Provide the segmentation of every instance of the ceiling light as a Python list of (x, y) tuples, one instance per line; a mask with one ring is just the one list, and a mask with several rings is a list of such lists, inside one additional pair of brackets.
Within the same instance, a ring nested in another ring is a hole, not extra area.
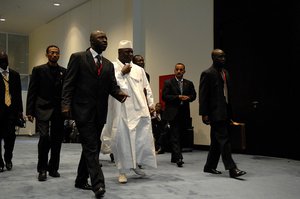
[(7, 20), (4, 18), (0, 17), (0, 22), (5, 22)]
[(62, 4), (58, 3), (54, 3), (53, 5), (58, 7), (59, 6)]

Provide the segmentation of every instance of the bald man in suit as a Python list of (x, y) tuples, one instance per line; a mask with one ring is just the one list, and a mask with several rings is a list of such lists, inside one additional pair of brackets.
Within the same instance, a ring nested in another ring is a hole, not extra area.
[(225, 54), (223, 50), (219, 49), (214, 49), (211, 54), (213, 64), (209, 68), (202, 72), (200, 79), (199, 94), (199, 112), (202, 117), (203, 123), (211, 126), (210, 138), (211, 140), (210, 148), (205, 166), (204, 167), (204, 173), (220, 174), (222, 173), (216, 169), (221, 155), (226, 170), (229, 170), (230, 177), (235, 178), (246, 174), (246, 172), (238, 169), (231, 155), (231, 147), (228, 128), (232, 120), (232, 114), (230, 100), (230, 79), (228, 71), (225, 68)]
[[(97, 30), (91, 33), (90, 38), (91, 47), (85, 51), (74, 53), (71, 56), (68, 65), (67, 72), (63, 88), (62, 97), (62, 110), (65, 117), (74, 119), (79, 133), (79, 137), (82, 147), (82, 151), (80, 161), (78, 166), (77, 175), (75, 182), (75, 187), (82, 189), (92, 189), (97, 198), (103, 197), (105, 191), (105, 182), (103, 173), (99, 163), (99, 156), (101, 144), (100, 141), (100, 135), (103, 127), (106, 121), (108, 102), (108, 96), (111, 95), (119, 101), (124, 102), (128, 98), (126, 94), (122, 92), (117, 84), (114, 71), (114, 66), (109, 60), (102, 56), (102, 52), (106, 50), (107, 46), (107, 37), (105, 31)], [(87, 181), (90, 176), (92, 185), (89, 185)]]

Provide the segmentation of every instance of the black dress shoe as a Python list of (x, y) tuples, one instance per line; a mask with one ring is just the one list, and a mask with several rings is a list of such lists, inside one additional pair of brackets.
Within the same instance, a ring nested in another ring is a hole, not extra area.
[(75, 187), (80, 189), (87, 190), (92, 190), (92, 186), (87, 183), (83, 183), (85, 184), (75, 184)]
[(184, 161), (183, 163), (182, 159), (181, 159), (176, 162), (176, 163), (178, 167), (183, 167)]
[(0, 172), (4, 172), (4, 167), (0, 167)]
[(49, 176), (54, 177), (60, 177), (60, 173), (57, 171), (49, 171)]
[(204, 168), (204, 170), (203, 171), (207, 173), (217, 174), (221, 174), (221, 172), (215, 169), (211, 168)]
[(244, 171), (242, 171), (236, 168), (232, 169), (229, 170), (229, 174), (231, 178), (235, 178), (243, 175), (247, 173)]
[(101, 198), (105, 195), (104, 194), (106, 191), (104, 187), (100, 187), (96, 192), (95, 190), (95, 197), (97, 198)]
[(7, 170), (11, 170), (13, 166), (12, 162), (7, 162), (6, 165)]
[(46, 181), (47, 177), (47, 175), (46, 171), (41, 171), (40, 173), (39, 171), (38, 180), (39, 181)]

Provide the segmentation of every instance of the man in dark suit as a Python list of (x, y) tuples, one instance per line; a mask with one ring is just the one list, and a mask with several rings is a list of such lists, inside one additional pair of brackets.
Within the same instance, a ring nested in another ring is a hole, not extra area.
[[(57, 62), (60, 56), (60, 51), (58, 47), (54, 45), (49, 45), (46, 50), (46, 56), (48, 60), (47, 64), (40, 65), (33, 68), (28, 90), (27, 99), (26, 114), (30, 122), (33, 122), (36, 117), (36, 130), (39, 134), (38, 151), (38, 159), (37, 170), (39, 174), (37, 179), (44, 182), (47, 178), (47, 170), (50, 176), (55, 177), (61, 177), (58, 171), (59, 167), (61, 146), (63, 140), (64, 122), (61, 111), (61, 94), (64, 76), (65, 76), (66, 69), (58, 64)], [(51, 148), (50, 158), (48, 163), (48, 155)]]
[(9, 64), (8, 59), (8, 55), (2, 50), (0, 50), (0, 72), (1, 76), (0, 83), (0, 172), (4, 172), (4, 162), (2, 156), (2, 146), (1, 144), (3, 138), (4, 142), (4, 148), (5, 150), (4, 155), (5, 165), (7, 170), (11, 170), (13, 165), (12, 163), (13, 151), (16, 137), (15, 130), (16, 123), (18, 119), (23, 118), (23, 109), (21, 93), (21, 82), (19, 73), (8, 67)]
[(162, 98), (165, 103), (165, 109), (163, 119), (169, 122), (170, 128), (170, 141), (172, 154), (171, 155), (171, 162), (176, 163), (178, 167), (182, 167), (184, 163), (182, 154), (181, 149), (180, 138), (188, 128), (190, 121), (190, 103), (196, 99), (196, 93), (194, 87), (193, 82), (183, 78), (185, 71), (185, 65), (181, 63), (176, 63), (174, 71), (175, 77), (165, 81), (162, 93)]
[[(141, 67), (145, 70), (145, 61), (143, 57), (144, 56), (138, 55), (134, 55), (132, 59), (132, 62), (137, 65)], [(150, 83), (150, 75), (145, 71), (148, 82)]]
[[(92, 32), (90, 36), (90, 41), (91, 47), (83, 52), (78, 52), (71, 55), (68, 65), (66, 79), (63, 87), (62, 100), (63, 113), (67, 117), (72, 117), (75, 121), (79, 133), (79, 137), (82, 147), (82, 152), (79, 164), (78, 166), (77, 177), (75, 181), (75, 187), (83, 189), (92, 189), (94, 192), (96, 197), (102, 197), (105, 192), (105, 185), (103, 173), (99, 163), (100, 144), (100, 134), (106, 121), (109, 94), (116, 98), (119, 102), (124, 102), (128, 96), (122, 92), (116, 82), (113, 64), (109, 60), (102, 56), (102, 52), (106, 50), (107, 46), (107, 37), (105, 32), (97, 30)], [(90, 176), (92, 187), (87, 181)]]
[(221, 172), (216, 169), (221, 155), (226, 170), (229, 170), (230, 177), (234, 178), (245, 174), (246, 172), (239, 170), (232, 158), (231, 151), (228, 128), (230, 124), (232, 116), (230, 104), (230, 80), (228, 72), (224, 67), (225, 65), (225, 53), (220, 49), (216, 49), (212, 51), (212, 57), (213, 63), (211, 67), (201, 73), (199, 92), (199, 112), (202, 117), (203, 123), (211, 126), (210, 138), (211, 140), (210, 149), (208, 154), (207, 161), (204, 167), (204, 172), (215, 174), (221, 174)]

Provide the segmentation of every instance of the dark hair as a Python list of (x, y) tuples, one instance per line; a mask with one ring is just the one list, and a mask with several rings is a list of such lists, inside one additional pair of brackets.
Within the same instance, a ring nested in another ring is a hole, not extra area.
[(184, 64), (179, 62), (180, 63), (176, 63), (175, 66), (176, 67), (178, 65), (183, 65), (185, 68), (185, 65)]
[(46, 53), (48, 53), (49, 48), (55, 47), (55, 48), (59, 49), (59, 47), (55, 45), (49, 45), (46, 49)]
[(143, 58), (143, 59), (145, 58), (141, 55), (137, 54), (138, 55), (134, 55), (132, 59), (133, 60), (137, 59), (139, 57)]

